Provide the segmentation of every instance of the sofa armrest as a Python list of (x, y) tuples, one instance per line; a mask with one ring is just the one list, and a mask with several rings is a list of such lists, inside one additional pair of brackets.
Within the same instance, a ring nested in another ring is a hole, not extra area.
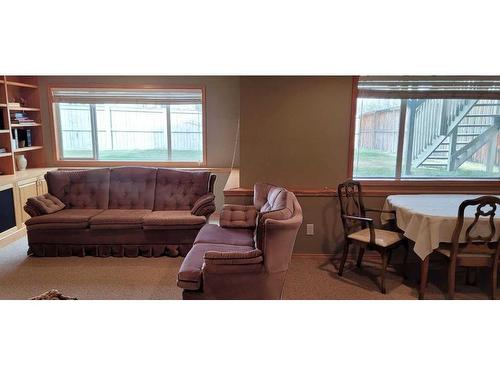
[(33, 207), (26, 204), (23, 208), (26, 213), (31, 217), (41, 216), (44, 214), (38, 211)]
[(228, 228), (242, 228), (251, 229), (255, 228), (256, 224), (257, 211), (255, 207), (250, 205), (235, 205), (225, 204), (221, 212), (219, 223), (221, 227)]
[(50, 194), (45, 194), (39, 196), (28, 198), (26, 205), (22, 208), (31, 216), (39, 216), (54, 213), (64, 209), (65, 208), (65, 204), (61, 202), (58, 198)]
[(205, 265), (241, 265), (258, 264), (263, 262), (262, 251), (258, 249), (254, 249), (254, 250), (242, 252), (229, 252), (209, 251), (205, 253), (204, 257)]
[(191, 211), (192, 214), (196, 216), (208, 216), (215, 212), (215, 205), (214, 201), (216, 196), (212, 193), (208, 193), (200, 197), (195, 203)]

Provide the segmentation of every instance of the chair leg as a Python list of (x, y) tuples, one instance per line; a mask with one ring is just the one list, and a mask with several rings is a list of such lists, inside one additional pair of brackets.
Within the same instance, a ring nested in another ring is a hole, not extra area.
[(423, 301), (425, 294), (425, 290), (427, 285), (428, 273), (429, 267), (430, 255), (429, 255), (422, 261), (421, 266), (420, 285), (419, 290), (419, 294), (418, 298)]
[(448, 298), (450, 299), (454, 299), (455, 290), (456, 276), (456, 259), (450, 259), (449, 263), (448, 276)]
[(467, 285), (471, 285), (472, 286), (477, 284), (477, 268), (473, 267), (467, 267), (466, 272), (466, 281)]
[(342, 259), (339, 268), (338, 275), (341, 276), (342, 276), (346, 260), (348, 255), (349, 249), (350, 244), (348, 240), (345, 240), (344, 245), (344, 249)]
[(492, 287), (491, 293), (491, 297), (494, 301), (496, 298), (496, 291), (498, 282), (497, 277), (499, 260), (498, 257), (495, 257), (492, 268), (492, 275), (491, 279), (492, 283), (491, 287)]
[(388, 251), (388, 265), (392, 264), (391, 263), (392, 255), (392, 249)]
[(362, 260), (364, 255), (365, 249), (364, 247), (360, 247), (357, 259), (356, 267), (360, 268), (362, 264)]
[(408, 275), (407, 274), (407, 264), (409, 253), (409, 244), (407, 240), (406, 240), (404, 241), (403, 242), (403, 246), (405, 250), (405, 252), (403, 262), (403, 278), (406, 279), (407, 279)]
[(382, 294), (386, 294), (385, 281), (385, 276), (388, 263), (390, 254), (390, 252), (384, 250), (381, 255), (382, 255), (382, 267), (381, 274), (380, 289)]

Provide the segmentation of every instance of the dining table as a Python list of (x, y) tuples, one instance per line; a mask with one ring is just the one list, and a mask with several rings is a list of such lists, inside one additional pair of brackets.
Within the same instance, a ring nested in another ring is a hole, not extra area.
[[(383, 210), (395, 212), (397, 227), (402, 231), (403, 235), (414, 243), (413, 250), (421, 261), (421, 272), (419, 292), (419, 298), (424, 299), (430, 255), (443, 243), (451, 243), (454, 230), (457, 222), (459, 205), (464, 201), (482, 196), (481, 195), (465, 194), (413, 194), (411, 195), (388, 195), (385, 201)], [(465, 232), (467, 228), (474, 220), (476, 211), (474, 207), (468, 207), (464, 213), (464, 223), (460, 237), (459, 242), (465, 242)], [(475, 229), (478, 235), (488, 235), (491, 231), (489, 221), (481, 217)], [(494, 218), (495, 232), (492, 242), (498, 241), (500, 237), (500, 213)], [(381, 220), (383, 224), (395, 217), (390, 213), (381, 213)], [(495, 196), (500, 198), (500, 194)]]

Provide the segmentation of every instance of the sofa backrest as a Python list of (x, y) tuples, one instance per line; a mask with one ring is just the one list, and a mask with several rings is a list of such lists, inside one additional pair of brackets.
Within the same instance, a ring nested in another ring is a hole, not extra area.
[(157, 169), (146, 167), (118, 167), (110, 169), (109, 209), (153, 209), (154, 204), (156, 181)]
[(254, 203), (256, 207), (260, 209), (257, 217), (256, 238), (256, 247), (264, 252), (264, 264), (267, 272), (272, 273), (282, 272), (287, 270), (290, 262), (296, 237), (303, 220), (301, 207), (295, 195), (283, 188), (268, 184), (263, 184), (259, 183), (254, 186)]
[(49, 193), (57, 197), (65, 204), (67, 208), (85, 208), (104, 209), (108, 208), (109, 198), (110, 172), (109, 168), (101, 168), (103, 169), (79, 170), (60, 170), (48, 172), (45, 177), (48, 185), (48, 189)]
[(207, 171), (186, 171), (163, 168), (159, 168), (157, 175), (157, 183), (154, 204), (154, 210), (191, 210), (197, 199), (209, 192), (211, 183), (210, 177), (211, 173)]
[(293, 195), (284, 188), (269, 184), (261, 183), (254, 184), (254, 205), (258, 211), (257, 220), (256, 233), (255, 235), (257, 248), (263, 250), (263, 239), (264, 233), (263, 228), (264, 224), (267, 219), (284, 220), (292, 217), (294, 210)]
[(264, 265), (268, 273), (276, 273), (288, 270), (297, 234), (303, 220), (302, 211), (301, 207), (297, 199), (293, 193), (287, 191), (293, 206), (293, 211), (290, 217), (285, 219), (268, 219), (264, 224), (262, 230), (263, 234), (262, 239), (263, 242), (262, 249), (264, 256)]
[(163, 168), (135, 167), (116, 167), (108, 168), (77, 170), (60, 170), (48, 172), (46, 176), (49, 193), (57, 197), (69, 208), (126, 209), (177, 210), (191, 210), (196, 200), (207, 193), (212, 192), (215, 176), (207, 171), (186, 171)]

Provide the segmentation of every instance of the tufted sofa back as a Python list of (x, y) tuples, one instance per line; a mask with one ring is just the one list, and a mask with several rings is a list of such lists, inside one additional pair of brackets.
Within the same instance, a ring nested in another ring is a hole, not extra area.
[(118, 167), (116, 168), (111, 168), (110, 177), (109, 209), (153, 209), (155, 192), (157, 169), (145, 167)]
[(163, 168), (135, 167), (117, 167), (109, 168), (82, 170), (59, 170), (46, 173), (49, 193), (57, 197), (69, 208), (126, 209), (175, 210), (191, 210), (197, 199), (212, 191), (215, 175), (207, 171), (186, 171)]
[(210, 172), (200, 171), (186, 171), (163, 168), (159, 168), (157, 175), (157, 182), (154, 205), (154, 211), (165, 210), (191, 210), (197, 199), (209, 192)]
[(61, 170), (48, 172), (45, 177), (48, 185), (48, 189), (49, 193), (57, 197), (65, 204), (67, 208), (83, 208), (104, 209), (108, 208), (109, 200), (110, 170), (107, 167), (102, 169), (84, 170)]

